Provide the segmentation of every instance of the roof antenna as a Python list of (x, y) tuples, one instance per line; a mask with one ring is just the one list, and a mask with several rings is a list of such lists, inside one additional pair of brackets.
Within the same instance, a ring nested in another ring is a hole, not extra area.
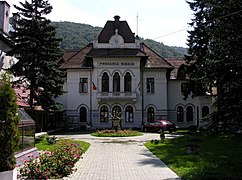
[(137, 18), (136, 16), (137, 24), (136, 34), (138, 37), (138, 19), (139, 21), (138, 15), (138, 11), (137, 13)]

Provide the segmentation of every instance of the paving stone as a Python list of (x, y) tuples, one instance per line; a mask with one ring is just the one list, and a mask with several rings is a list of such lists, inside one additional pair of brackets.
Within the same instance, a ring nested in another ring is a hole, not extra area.
[[(134, 180), (145, 180), (149, 179), (156, 180), (176, 180), (180, 179), (172, 170), (168, 168), (166, 164), (164, 163), (149, 151), (143, 144), (145, 142), (152, 139), (159, 139), (159, 134), (154, 134), (148, 133), (143, 136), (134, 137), (116, 138), (103, 138), (93, 137), (89, 135), (81, 135), (59, 136), (60, 137), (76, 139), (82, 140), (91, 143), (90, 147), (84, 155), (83, 153), (83, 159), (80, 159), (76, 164), (75, 168), (77, 169), (75, 173), (64, 179), (67, 180)], [(172, 138), (174, 136), (167, 136), (168, 138)]]

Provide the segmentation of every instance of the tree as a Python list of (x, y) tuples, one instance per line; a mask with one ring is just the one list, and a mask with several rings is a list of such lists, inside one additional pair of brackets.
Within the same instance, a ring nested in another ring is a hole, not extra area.
[(217, 89), (215, 105), (217, 110), (211, 115), (211, 123), (212, 127), (216, 127), (220, 124), (223, 125), (222, 130), (227, 129), (232, 123), (233, 127), (242, 125), (242, 77), (242, 50), (242, 1), (230, 0), (195, 0), (187, 3), (194, 12), (194, 17), (190, 25), (194, 30), (189, 31), (188, 44), (189, 47), (188, 54), (185, 58), (188, 65), (186, 67), (186, 71), (190, 78), (182, 87), (182, 92), (186, 99), (191, 92), (193, 96), (206, 94), (206, 92), (213, 93), (213, 87)]
[(8, 171), (14, 169), (15, 167), (16, 161), (14, 155), (15, 150), (18, 145), (19, 139), (18, 135), (17, 134), (18, 130), (19, 116), (16, 114), (18, 113), (17, 98), (15, 92), (12, 88), (9, 79), (9, 75), (5, 74), (3, 76), (2, 82), (0, 85), (0, 140), (1, 144), (0, 153), (0, 172), (4, 171)]
[(53, 108), (55, 104), (54, 99), (63, 93), (62, 90), (64, 73), (59, 68), (57, 61), (62, 56), (62, 52), (59, 47), (60, 39), (56, 38), (56, 32), (54, 27), (50, 25), (51, 21), (45, 18), (44, 16), (50, 13), (53, 7), (48, 2), (48, 0), (32, 0), (30, 4), (27, 0), (25, 3), (20, 2), (21, 7), (14, 5), (15, 8), (19, 11), (20, 19), (15, 22), (17, 25), (14, 31), (10, 34), (15, 46), (6, 54), (11, 55), (15, 55), (19, 60), (11, 69), (14, 75), (20, 77), (17, 83), (25, 84), (30, 91), (30, 105), (32, 109), (34, 105), (35, 100), (38, 104), (45, 108)]

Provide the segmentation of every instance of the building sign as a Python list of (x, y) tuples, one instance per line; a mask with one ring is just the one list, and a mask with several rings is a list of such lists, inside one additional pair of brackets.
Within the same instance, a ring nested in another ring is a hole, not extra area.
[(133, 66), (136, 64), (133, 62), (100, 62), (100, 64), (98, 65), (103, 66)]

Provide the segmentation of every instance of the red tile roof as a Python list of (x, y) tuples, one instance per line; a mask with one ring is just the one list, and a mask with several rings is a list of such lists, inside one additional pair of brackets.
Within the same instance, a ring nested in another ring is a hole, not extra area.
[(145, 66), (147, 68), (171, 68), (172, 70), (173, 66), (163, 58), (150, 48), (146, 45), (144, 43), (144, 51), (149, 57)]
[[(26, 88), (20, 87), (15, 87), (13, 88), (17, 97), (17, 105), (20, 107), (29, 107), (29, 106), (28, 102), (29, 94), (30, 91), (25, 89)], [(0, 80), (0, 85), (2, 85), (2, 84)]]
[(151, 49), (146, 45), (142, 46), (144, 47), (143, 51), (140, 49), (123, 49), (119, 48), (113, 49), (96, 49), (92, 48), (92, 44), (90, 44), (85, 47), (79, 51), (77, 50), (69, 50), (65, 51), (63, 58), (64, 63), (61, 66), (61, 68), (66, 69), (75, 69), (92, 68), (93, 61), (92, 58), (99, 57), (148, 57), (148, 59), (146, 63), (145, 68), (168, 68), (173, 69), (173, 66), (165, 59), (160, 56)]
[(171, 78), (173, 79), (177, 79), (178, 73), (178, 69), (182, 66), (180, 65), (186, 64), (184, 59), (182, 58), (166, 58), (166, 62), (167, 60), (174, 68), (174, 69), (171, 73)]
[[(71, 69), (86, 68), (87, 63), (84, 63), (88, 60), (85, 57), (88, 52), (92, 49), (92, 44), (88, 44), (88, 45), (83, 48), (84, 49), (78, 50), (66, 50), (64, 55), (62, 59), (63, 59), (64, 63), (61, 66), (61, 68), (66, 69)], [(92, 64), (91, 62), (90, 64)]]
[(17, 103), (19, 107), (29, 107), (30, 105), (29, 106), (28, 102), (30, 91), (25, 89), (26, 88), (20, 87), (14, 87), (15, 92), (17, 97)]
[(92, 68), (93, 60), (92, 58), (99, 57), (143, 57), (148, 58), (148, 59), (145, 65), (145, 68), (166, 68), (173, 69), (173, 66), (167, 60), (163, 58), (151, 49), (146, 45), (144, 44), (143, 46), (144, 50), (138, 49), (131, 49), (123, 48), (125, 49), (120, 48), (110, 49), (111, 48), (103, 49), (96, 49), (92, 48), (92, 44), (88, 45), (79, 51), (77, 50), (69, 50), (65, 51), (63, 58), (64, 63), (61, 66), (61, 68), (66, 69), (75, 69)]

